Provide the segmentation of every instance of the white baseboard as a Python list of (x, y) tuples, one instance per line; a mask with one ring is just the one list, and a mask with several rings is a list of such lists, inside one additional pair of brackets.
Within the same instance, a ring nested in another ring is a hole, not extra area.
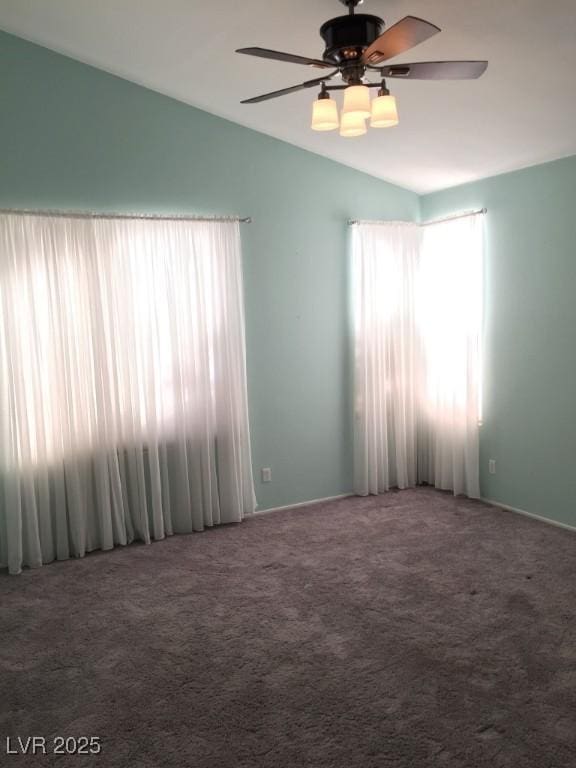
[[(576, 533), (576, 526), (558, 521), (515, 507), (487, 498), (481, 497), (480, 500), (492, 506), (498, 507), (539, 521), (548, 524), (568, 530)], [(298, 508), (310, 506), (351, 497), (358, 495), (350, 492), (333, 496), (310, 500), (302, 502), (255, 511), (253, 515), (261, 515), (279, 511), (285, 511)]]
[(564, 523), (518, 508), (493, 500), (482, 497), (480, 500), (488, 504), (519, 514), (523, 515), (551, 525), (575, 532), (576, 532), (576, 526)]
[(278, 511), (287, 510), (315, 505), (326, 502), (347, 498), (356, 495), (352, 493), (345, 493), (338, 495), (316, 499), (311, 500), (288, 505), (275, 507), (262, 510), (257, 510), (252, 514), (256, 515), (260, 515)]

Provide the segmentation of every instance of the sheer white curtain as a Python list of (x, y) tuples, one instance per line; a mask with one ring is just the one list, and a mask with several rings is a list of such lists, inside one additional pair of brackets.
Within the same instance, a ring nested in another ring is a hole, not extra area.
[(386, 491), (391, 487), (405, 488), (416, 484), (416, 455), (417, 399), (416, 382), (417, 350), (415, 328), (414, 292), (421, 238), (420, 228), (416, 225), (399, 223), (384, 226), (377, 224), (355, 225), (352, 229), (352, 262), (355, 353), (355, 414), (354, 461), (355, 491), (361, 495)]
[(473, 215), (424, 226), (415, 300), (417, 329), (421, 351), (419, 392), (420, 396), (418, 432), (418, 478), (439, 488), (474, 497), (479, 497), (479, 429), (481, 393), (482, 264), (483, 242), (483, 215)]
[(483, 217), (469, 216), (425, 227), (404, 223), (354, 225), (352, 236), (352, 254), (355, 366), (355, 491), (360, 494), (379, 493), (391, 487), (405, 488), (422, 481), (476, 498), (479, 494), (478, 425), (480, 413)]
[(138, 540), (146, 542), (175, 533), (198, 531), (215, 524), (239, 521), (254, 510), (246, 394), (245, 352), (239, 223), (0, 215), (0, 564), (16, 574), (21, 568)]

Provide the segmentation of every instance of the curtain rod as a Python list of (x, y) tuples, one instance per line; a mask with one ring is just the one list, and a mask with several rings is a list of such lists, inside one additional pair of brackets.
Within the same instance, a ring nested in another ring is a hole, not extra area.
[(45, 210), (15, 209), (0, 209), (0, 214), (8, 214), (53, 217), (97, 219), (115, 219), (130, 220), (135, 219), (152, 220), (177, 221), (231, 222), (252, 223), (252, 217), (224, 216), (217, 216), (209, 217), (172, 214), (166, 214), (168, 215), (139, 213), (130, 214), (81, 211)]
[(404, 220), (357, 220), (349, 219), (347, 223), (349, 226), (365, 224), (370, 225), (402, 225), (406, 225), (421, 226), (416, 222)]
[(482, 208), (482, 209), (460, 213), (449, 216), (439, 219), (420, 223), (408, 221), (358, 220), (348, 220), (348, 225), (366, 224), (377, 225), (402, 224), (410, 224), (421, 227), (428, 226), (448, 221), (487, 213), (487, 208)]
[(446, 221), (456, 220), (458, 219), (465, 218), (476, 215), (483, 215), (487, 214), (487, 208), (484, 207), (480, 209), (471, 211), (467, 211), (457, 214), (447, 216), (442, 218), (421, 223), (420, 226), (427, 226), (445, 222)]

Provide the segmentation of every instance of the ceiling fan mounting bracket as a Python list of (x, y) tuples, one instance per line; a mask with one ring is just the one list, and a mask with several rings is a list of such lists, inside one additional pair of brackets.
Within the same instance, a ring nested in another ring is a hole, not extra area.
[(341, 3), (349, 8), (349, 12), (351, 16), (352, 14), (353, 16), (355, 7), (356, 7), (364, 2), (364, 0), (340, 0)]

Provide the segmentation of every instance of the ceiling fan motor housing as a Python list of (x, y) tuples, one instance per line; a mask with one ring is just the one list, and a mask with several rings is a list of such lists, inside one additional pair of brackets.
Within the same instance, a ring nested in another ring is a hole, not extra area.
[(336, 17), (325, 22), (320, 29), (320, 34), (324, 41), (326, 46), (323, 59), (335, 62), (339, 65), (352, 64), (360, 59), (364, 50), (381, 35), (384, 27), (384, 21), (380, 18), (372, 15), (362, 14)]

